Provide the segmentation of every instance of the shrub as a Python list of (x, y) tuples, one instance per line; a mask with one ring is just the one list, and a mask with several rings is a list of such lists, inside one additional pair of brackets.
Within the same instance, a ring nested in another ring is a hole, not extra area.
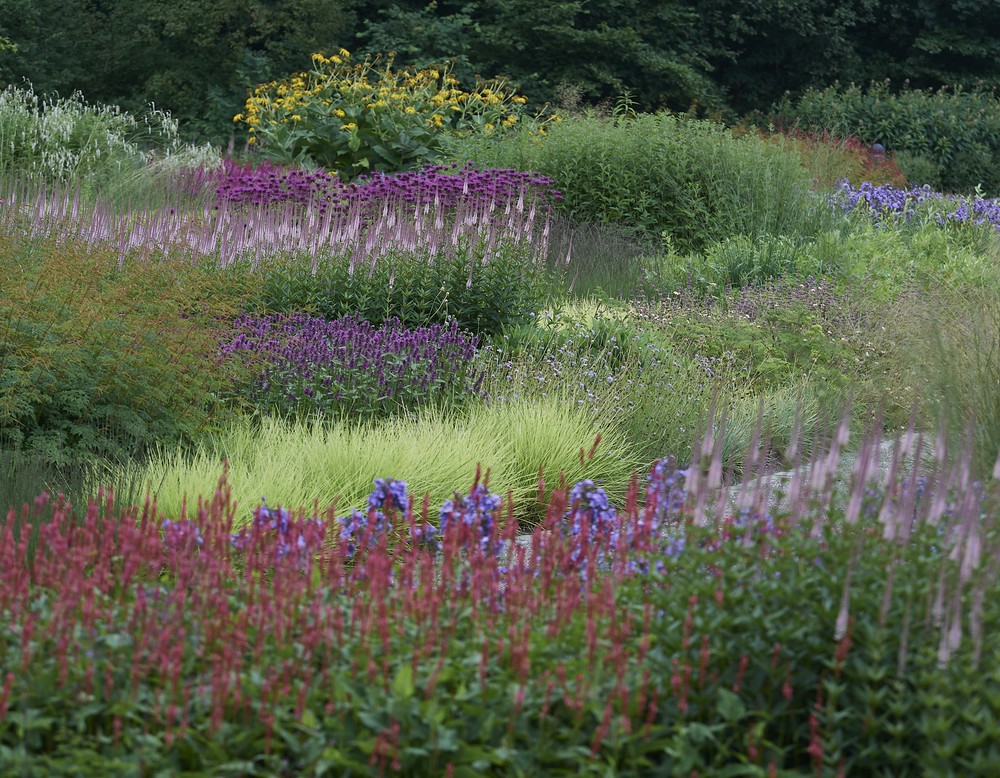
[(195, 440), (218, 419), (215, 394), (221, 387), (221, 377), (214, 368), (218, 341), (216, 317), (232, 312), (241, 304), (238, 289), (225, 275), (181, 261), (163, 260), (146, 264), (132, 259), (119, 268), (115, 249), (7, 234), (0, 236), (0, 273), (6, 282), (0, 302), (0, 447), (62, 466), (95, 458), (124, 458), (140, 455), (158, 441)]
[(417, 71), (393, 70), (393, 56), (383, 63), (380, 56), (352, 65), (349, 53), (343, 49), (328, 58), (321, 53), (312, 54), (313, 69), (279, 81), (259, 85), (246, 102), (245, 112), (233, 120), (245, 123), (257, 148), (270, 159), (286, 164), (311, 164), (336, 172), (344, 181), (374, 171), (393, 172), (412, 169), (441, 157), (449, 136), (500, 134), (526, 118), (522, 108), (526, 101), (499, 79), (478, 85), (472, 93), (462, 91), (448, 67)]
[(351, 317), (328, 321), (303, 314), (280, 315), (239, 317), (234, 324), (233, 333), (222, 345), (221, 356), (253, 370), (250, 382), (234, 387), (234, 391), (265, 412), (299, 415), (320, 414), (360, 421), (401, 411), (412, 411), (426, 404), (446, 405), (476, 396), (476, 381), (469, 364), (475, 354), (477, 340), (460, 332), (456, 323), (406, 330), (397, 317), (379, 328)]
[(971, 192), (980, 186), (991, 195), (1000, 194), (1000, 174), (994, 161), (1000, 151), (1000, 103), (995, 93), (984, 89), (967, 90), (960, 87), (923, 91), (904, 87), (893, 92), (889, 81), (872, 83), (866, 88), (852, 84), (846, 87), (837, 84), (822, 90), (808, 90), (796, 100), (785, 99), (774, 108), (780, 123), (811, 131), (827, 131), (839, 137), (855, 136), (868, 145), (881, 142), (887, 151), (916, 156), (931, 162), (941, 174), (939, 179), (922, 181), (916, 175), (925, 176), (932, 171), (925, 162), (910, 179), (940, 187), (949, 192)]
[(455, 146), (456, 156), (486, 166), (536, 171), (552, 179), (563, 196), (559, 211), (579, 222), (618, 223), (641, 231), (656, 241), (666, 239), (681, 251), (693, 250), (735, 234), (812, 235), (823, 216), (806, 196), (810, 180), (796, 153), (752, 136), (737, 137), (718, 124), (662, 113), (607, 120), (591, 116), (569, 119), (552, 126), (543, 137), (521, 130), (498, 143), (473, 137)]
[(154, 189), (191, 177), (200, 167), (217, 165), (219, 153), (209, 146), (197, 147), (180, 143), (176, 122), (168, 114), (151, 106), (144, 114), (137, 116), (110, 105), (90, 105), (78, 91), (67, 98), (38, 96), (31, 88), (8, 85), (0, 94), (0, 181), (7, 185), (14, 181), (31, 179), (36, 186), (39, 182), (73, 184), (89, 199), (98, 196), (123, 201), (163, 199)]
[(843, 180), (859, 185), (864, 182), (902, 186), (907, 184), (907, 174), (896, 154), (877, 153), (867, 144), (855, 137), (838, 138), (828, 131), (810, 132), (791, 128), (772, 137), (779, 143), (790, 143), (801, 155), (804, 165), (811, 175), (815, 189), (824, 190)]
[(351, 315), (378, 325), (393, 317), (409, 328), (455, 321), (461, 329), (485, 337), (496, 336), (506, 327), (528, 320), (540, 304), (546, 285), (540, 270), (534, 263), (531, 247), (499, 243), (491, 249), (483, 242), (461, 242), (451, 253), (397, 250), (372, 259), (367, 267), (352, 267), (352, 257), (329, 257), (312, 268), (309, 257), (288, 257), (274, 260), (262, 270), (261, 291), (263, 304), (268, 311), (290, 313), (305, 310), (328, 320)]
[[(827, 428), (838, 418), (847, 395), (853, 395), (857, 414), (875, 413), (886, 399), (883, 383), (887, 375), (890, 344), (880, 324), (879, 309), (860, 296), (842, 290), (830, 279), (784, 279), (763, 284), (725, 290), (712, 297), (702, 297), (693, 286), (680, 290), (657, 303), (636, 305), (638, 321), (655, 328), (674, 351), (685, 355), (725, 359), (742, 369), (743, 381), (752, 391), (735, 394), (744, 430), (753, 428), (759, 399), (764, 401), (765, 408), (785, 409), (774, 415), (788, 421), (794, 416), (797, 394), (820, 407), (811, 430)], [(747, 449), (750, 434), (743, 434), (744, 442), (731, 448), (739, 457), (727, 457), (727, 466), (737, 463)], [(782, 436), (787, 445), (791, 424), (785, 424)]]

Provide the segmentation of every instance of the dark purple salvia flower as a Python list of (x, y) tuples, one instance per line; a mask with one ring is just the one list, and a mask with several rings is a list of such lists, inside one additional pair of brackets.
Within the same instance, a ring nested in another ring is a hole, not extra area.
[(365, 416), (382, 414), (448, 398), (459, 398), (470, 395), (476, 379), (469, 367), (476, 354), (478, 339), (461, 331), (456, 323), (408, 329), (395, 318), (380, 327), (348, 317), (330, 321), (304, 314), (276, 314), (262, 317), (245, 315), (235, 320), (232, 337), (221, 345), (220, 352), (224, 358), (238, 360), (258, 371), (253, 382), (239, 390), (251, 402), (283, 412), (349, 413)]

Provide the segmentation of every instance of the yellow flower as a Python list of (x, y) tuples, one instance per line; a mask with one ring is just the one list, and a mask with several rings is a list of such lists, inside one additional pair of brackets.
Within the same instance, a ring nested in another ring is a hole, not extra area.
[(238, 123), (244, 119), (244, 115), (242, 114), (238, 114), (234, 116), (233, 121), (234, 123)]
[(301, 115), (295, 114), (291, 115), (291, 120), (294, 122), (298, 122), (302, 119)]
[(352, 122), (351, 123), (347, 123), (342, 126), (342, 129), (349, 132), (357, 129), (356, 123)]
[(341, 109), (336, 109), (332, 112), (337, 118), (344, 119), (346, 116), (346, 112)]

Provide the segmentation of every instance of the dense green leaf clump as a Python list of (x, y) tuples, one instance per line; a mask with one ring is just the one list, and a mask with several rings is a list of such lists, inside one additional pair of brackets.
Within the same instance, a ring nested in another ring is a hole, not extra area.
[(639, 229), (652, 238), (665, 241), (682, 250), (697, 249), (717, 240), (740, 234), (811, 234), (823, 217), (805, 195), (810, 181), (798, 154), (752, 136), (736, 137), (718, 124), (662, 113), (653, 115), (625, 114), (615, 120), (592, 117), (575, 118), (550, 127), (541, 139), (527, 132), (498, 144), (470, 139), (458, 146), (455, 153), (484, 166), (536, 171), (552, 179), (556, 188), (564, 195), (559, 210), (578, 221), (618, 223)]
[(893, 91), (889, 82), (876, 82), (867, 87), (834, 85), (821, 90), (809, 90), (797, 99), (786, 99), (774, 109), (782, 120), (810, 130), (826, 130), (842, 137), (855, 136), (870, 145), (877, 143), (896, 155), (896, 160), (912, 182), (947, 191), (971, 191), (979, 187), (991, 196), (1000, 193), (1000, 174), (994, 162), (1000, 151), (1000, 101), (994, 92), (982, 88), (972, 89), (955, 88), (924, 91), (908, 88)]

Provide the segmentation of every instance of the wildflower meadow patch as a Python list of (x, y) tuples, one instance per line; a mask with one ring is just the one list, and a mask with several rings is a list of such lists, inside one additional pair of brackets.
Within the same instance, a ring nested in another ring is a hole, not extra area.
[(245, 774), (459, 775), (488, 774), (762, 774), (916, 775), (960, 765), (964, 775), (991, 774), (1000, 684), (991, 667), (1000, 615), (996, 602), (998, 483), (969, 483), (960, 465), (921, 476), (893, 468), (884, 487), (869, 479), (862, 460), (844, 502), (831, 501), (820, 471), (797, 485), (791, 512), (768, 514), (760, 494), (747, 494), (741, 510), (727, 519), (707, 513), (718, 454), (683, 471), (665, 460), (616, 507), (592, 480), (553, 491), (546, 522), (524, 543), (510, 517), (511, 505), (480, 477), (436, 512), (399, 480), (378, 479), (363, 512), (309, 514), (261, 504), (252, 523), (236, 533), (226, 479), (188, 515), (163, 519), (152, 504), (118, 514), (99, 498), (82, 510), (46, 496), (8, 516), (0, 541), (0, 611), (9, 627), (0, 640), (0, 755), (11, 770), (123, 769), (151, 775), (164, 770), (236, 771)]

